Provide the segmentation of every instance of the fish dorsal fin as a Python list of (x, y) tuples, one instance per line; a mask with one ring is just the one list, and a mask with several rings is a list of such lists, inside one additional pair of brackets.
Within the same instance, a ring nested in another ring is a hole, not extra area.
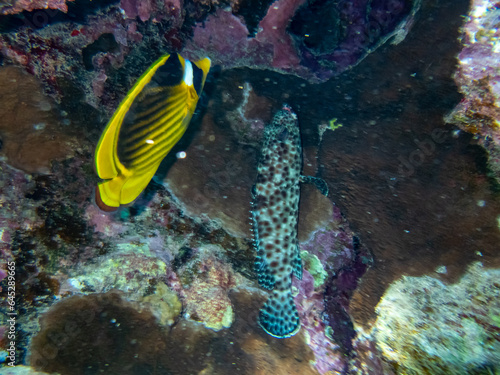
[(302, 262), (299, 245), (297, 240), (297, 242), (295, 245), (295, 249), (292, 259), (292, 267), (293, 267), (292, 271), (294, 276), (299, 280), (301, 280), (303, 271)]
[(256, 216), (257, 214), (255, 210), (252, 210), (252, 221), (254, 240), (254, 247), (257, 254), (255, 259), (254, 268), (258, 278), (259, 285), (268, 290), (273, 290), (275, 286), (275, 278), (270, 271), (270, 270), (264, 256), (264, 251), (261, 247), (262, 244), (260, 242), (257, 221)]
[(305, 183), (307, 183), (315, 185), (318, 189), (324, 196), (328, 196), (329, 191), (328, 187), (326, 183), (322, 178), (310, 176), (302, 176), (301, 174), (300, 178), (300, 182)]

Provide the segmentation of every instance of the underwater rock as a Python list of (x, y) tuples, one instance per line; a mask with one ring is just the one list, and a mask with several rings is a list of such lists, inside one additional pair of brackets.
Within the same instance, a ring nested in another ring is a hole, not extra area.
[(73, 0), (13, 0), (0, 3), (0, 14), (4, 15), (22, 13), (20, 12), (26, 11), (30, 12), (36, 9), (51, 9), (58, 10), (66, 13), (68, 9), (65, 1), (75, 1)]
[(473, 0), (465, 24), (462, 28), (461, 40), (463, 48), (458, 57), (459, 64), (454, 78), (464, 98), (446, 118), (447, 121), (472, 134), (479, 139), (479, 143), (489, 152), (488, 164), (498, 181), (500, 181), (500, 74), (498, 70), (498, 62), (500, 58), (500, 10), (498, 6), (498, 1), (486, 0)]
[(415, 277), (404, 277), (392, 283), (377, 306), (377, 319), (373, 327), (373, 333), (386, 361), (390, 362), (396, 374), (445, 374), (498, 373), (500, 366), (500, 285), (498, 281), (500, 277), (500, 269), (486, 269), (478, 262), (471, 265), (457, 284), (448, 285), (435, 278), (429, 276)]
[(8, 159), (9, 164), (28, 173), (50, 173), (51, 161), (64, 159), (71, 156), (76, 146), (76, 140), (60, 127), (60, 120), (56, 114), (56, 107), (51, 99), (43, 95), (40, 85), (32, 76), (13, 66), (0, 68), (0, 79), (3, 83), (1, 90), (2, 104), (0, 108), (0, 135), (2, 139), (2, 146), (1, 151)]

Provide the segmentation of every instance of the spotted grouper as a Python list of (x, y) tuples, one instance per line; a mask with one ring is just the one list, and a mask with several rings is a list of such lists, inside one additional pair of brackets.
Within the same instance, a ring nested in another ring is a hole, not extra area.
[(297, 231), (300, 192), (300, 182), (317, 182), (315, 177), (301, 177), (302, 161), (302, 152), (299, 126), (297, 116), (287, 105), (275, 115), (271, 124), (266, 127), (256, 183), (253, 188), (252, 215), (255, 248), (257, 252), (255, 267), (260, 286), (272, 291), (269, 298), (260, 311), (259, 316), (259, 323), (266, 332), (277, 338), (284, 338), (294, 336), (300, 330), (300, 321), (291, 291), (292, 285), (292, 274), (300, 280), (302, 276), (302, 264), (300, 255)]

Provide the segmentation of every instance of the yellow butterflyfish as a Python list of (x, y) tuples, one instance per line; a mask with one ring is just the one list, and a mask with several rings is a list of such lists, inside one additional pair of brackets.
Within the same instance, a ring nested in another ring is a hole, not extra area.
[(96, 203), (102, 210), (112, 211), (123, 205), (133, 202), (146, 187), (156, 172), (161, 162), (186, 131), (204, 86), (211, 63), (209, 57), (193, 63), (177, 54), (167, 54), (158, 59), (138, 80), (121, 103), (104, 130), (98, 143), (95, 154), (95, 168), (98, 175), (103, 181), (99, 182), (96, 191)]

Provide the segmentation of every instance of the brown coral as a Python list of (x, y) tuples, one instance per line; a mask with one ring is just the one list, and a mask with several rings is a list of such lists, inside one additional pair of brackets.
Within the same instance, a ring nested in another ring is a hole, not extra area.
[(54, 104), (51, 99), (43, 95), (41, 87), (34, 77), (16, 67), (8, 66), (0, 69), (0, 80), (2, 84), (0, 88), (0, 95), (2, 102), (0, 109), (0, 133), (2, 140), (2, 152), (8, 159), (9, 164), (28, 173), (49, 173), (51, 161), (67, 158), (75, 147), (76, 143), (73, 138), (63, 133), (54, 109)]
[(277, 375), (316, 375), (310, 364), (314, 357), (301, 334), (287, 340), (276, 339), (264, 333), (255, 321), (258, 310), (265, 297), (259, 291), (243, 289), (232, 293), (231, 300), (235, 307), (236, 320), (231, 328), (216, 332), (192, 322), (181, 321), (170, 329), (160, 327), (149, 311), (140, 312), (114, 292), (84, 296), (70, 297), (56, 304), (42, 319), (40, 333), (33, 339), (31, 362), (34, 367), (49, 373), (57, 372), (63, 375), (75, 375), (97, 373), (128, 375), (137, 374), (180, 374), (229, 375), (237, 374), (248, 375), (266, 375), (271, 373)]
[(346, 75), (340, 90), (347, 93), (359, 92), (339, 107), (336, 116), (349, 126), (324, 134), (320, 155), (323, 175), (328, 182), (332, 196), (364, 244), (374, 253), (374, 265), (365, 275), (350, 304), (350, 312), (358, 324), (368, 324), (374, 317), (374, 308), (390, 283), (404, 275), (433, 274), (439, 266), (446, 266), (447, 273), (439, 276), (449, 281), (456, 281), (472, 261), (479, 260), (492, 267), (500, 264), (498, 245), (500, 238), (497, 221), (500, 210), (500, 201), (493, 184), (486, 174), (484, 150), (473, 144), (469, 135), (453, 136), (453, 129), (445, 124), (443, 118), (460, 100), (451, 76), (456, 64), (455, 57), (459, 48), (457, 37), (462, 15), (467, 9), (467, 1), (454, 2), (448, 1), (440, 9), (424, 6), (421, 21), (415, 25), (413, 37), (396, 47), (388, 47), (371, 55), (350, 74)]

